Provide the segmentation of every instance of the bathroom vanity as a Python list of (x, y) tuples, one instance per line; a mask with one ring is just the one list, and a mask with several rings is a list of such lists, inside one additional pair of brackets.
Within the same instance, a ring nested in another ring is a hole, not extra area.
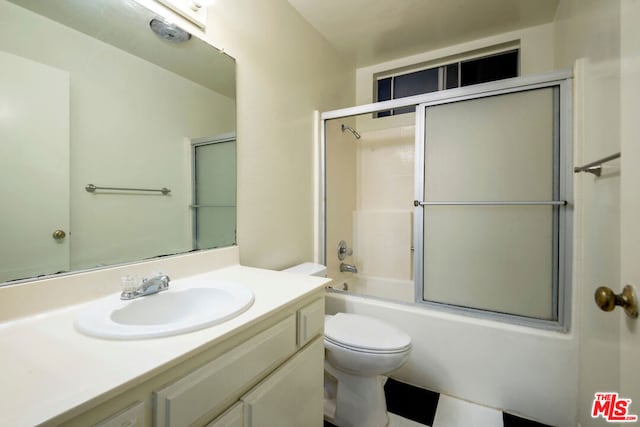
[[(80, 333), (73, 326), (74, 320), (92, 301), (56, 308), (0, 323), (2, 378), (0, 385), (0, 425), (14, 426), (52, 425), (117, 427), (130, 426), (157, 426), (168, 427), (196, 425), (216, 427), (245, 426), (322, 426), (324, 288), (328, 279), (250, 268), (234, 264), (211, 271), (172, 280), (172, 286), (178, 287), (192, 280), (220, 280), (245, 286), (253, 291), (256, 300), (249, 309), (236, 317), (205, 329), (164, 338), (125, 340), (111, 340), (91, 337)], [(3, 288), (6, 298), (15, 294)]]

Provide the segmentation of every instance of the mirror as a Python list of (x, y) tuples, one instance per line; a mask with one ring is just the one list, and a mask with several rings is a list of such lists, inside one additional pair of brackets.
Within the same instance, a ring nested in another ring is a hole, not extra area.
[[(162, 19), (133, 0), (0, 0), (0, 172), (1, 222), (4, 229), (0, 243), (0, 281), (5, 284), (30, 277), (82, 270), (209, 248), (235, 244), (235, 127), (235, 60), (194, 36), (183, 42), (176, 42), (176, 29), (160, 29), (170, 35), (162, 38), (150, 30), (151, 19)], [(214, 168), (221, 163), (224, 170), (202, 175), (208, 187), (200, 192), (196, 187), (196, 169)], [(196, 162), (196, 148), (209, 144), (231, 144)]]

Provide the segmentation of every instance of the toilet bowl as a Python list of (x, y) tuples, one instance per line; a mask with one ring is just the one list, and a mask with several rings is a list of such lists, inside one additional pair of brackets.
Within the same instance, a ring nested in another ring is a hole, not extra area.
[(385, 427), (388, 422), (382, 376), (402, 366), (408, 358), (411, 348), (411, 339), (407, 334), (375, 318), (354, 314), (338, 313), (333, 316), (325, 316), (325, 370), (337, 380), (335, 395), (335, 414), (332, 422), (340, 427)]
[[(325, 407), (336, 408), (328, 417), (331, 422), (339, 427), (386, 427), (388, 422), (382, 376), (402, 366), (408, 358), (411, 348), (411, 339), (407, 334), (378, 319), (361, 315), (345, 313), (325, 316), (324, 344), (325, 348), (325, 379), (329, 378), (330, 384), (325, 383)], [(283, 270), (292, 273), (309, 275), (326, 276), (326, 267), (319, 264), (305, 263)]]

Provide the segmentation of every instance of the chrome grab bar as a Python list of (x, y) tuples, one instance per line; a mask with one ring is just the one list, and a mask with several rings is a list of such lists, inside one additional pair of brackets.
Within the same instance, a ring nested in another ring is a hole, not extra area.
[(191, 208), (234, 208), (237, 206), (235, 205), (223, 205), (205, 204), (193, 204), (188, 206)]
[(499, 206), (540, 205), (565, 206), (569, 203), (563, 200), (555, 201), (422, 201), (414, 200), (414, 206), (440, 206), (459, 205), (465, 206), (480, 205)]
[(596, 176), (601, 176), (602, 170), (602, 164), (621, 157), (621, 152), (619, 152), (611, 155), (589, 163), (582, 166), (576, 167), (574, 169), (574, 173), (585, 172), (590, 173)]
[(85, 188), (87, 192), (94, 192), (97, 190), (103, 190), (126, 191), (150, 192), (160, 192), (164, 195), (169, 194), (171, 190), (167, 188), (157, 189), (150, 189), (132, 188), (110, 187), (106, 187), (96, 186), (92, 184), (88, 184)]

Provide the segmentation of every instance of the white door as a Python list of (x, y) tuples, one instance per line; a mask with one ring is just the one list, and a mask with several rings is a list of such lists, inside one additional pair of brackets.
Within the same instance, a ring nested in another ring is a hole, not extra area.
[[(2, 236), (0, 240), (0, 282), (42, 274), (48, 274), (69, 269), (69, 73), (11, 54), (0, 52), (0, 188)], [(62, 238), (60, 232), (57, 239), (52, 236), (56, 230), (62, 230), (67, 236)]]
[[(621, 287), (628, 283), (635, 286), (636, 294), (640, 293), (640, 98), (640, 26), (640, 2), (636, 0), (624, 0), (622, 4), (621, 17), (621, 168)], [(621, 315), (620, 352), (620, 396), (632, 399), (631, 413), (640, 416), (640, 319), (633, 320)]]

